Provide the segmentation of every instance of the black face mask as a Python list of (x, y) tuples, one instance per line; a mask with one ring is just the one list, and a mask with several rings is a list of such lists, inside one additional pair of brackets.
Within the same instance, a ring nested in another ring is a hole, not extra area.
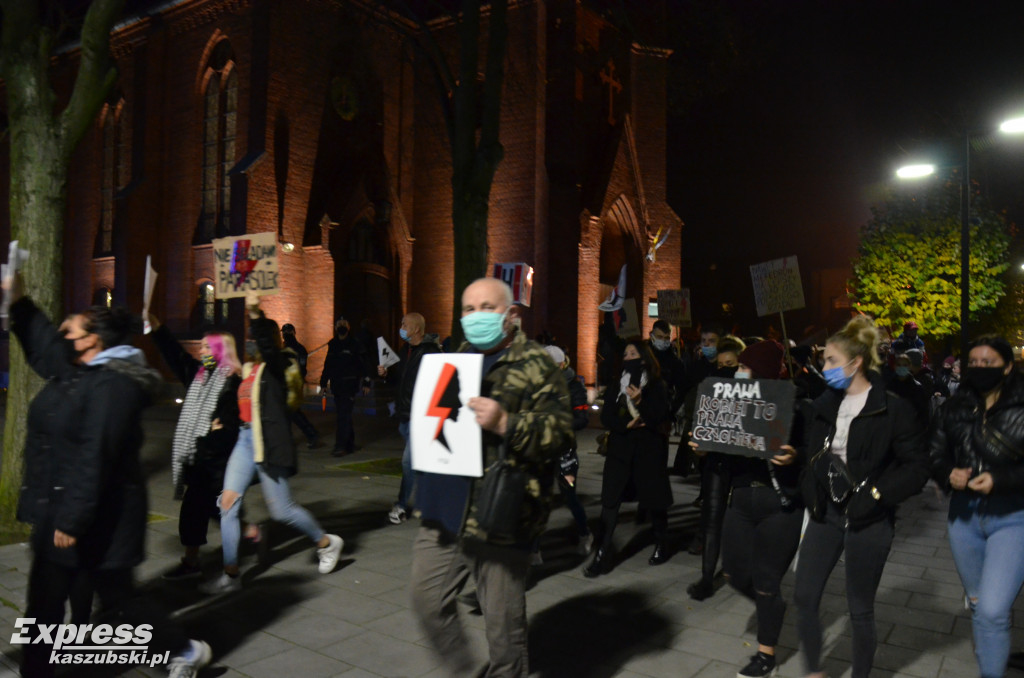
[(718, 368), (712, 372), (712, 376), (720, 378), (734, 378), (736, 373), (738, 370), (738, 366), (733, 366), (729, 367), (722, 367)]
[(1006, 376), (1004, 373), (1005, 367), (969, 367), (964, 371), (963, 378), (963, 383), (974, 390), (979, 394), (984, 395), (989, 393), (1001, 385)]
[(641, 359), (623, 360), (623, 368), (630, 376), (630, 382), (635, 385), (639, 384), (641, 380), (641, 376), (643, 369), (643, 364)]

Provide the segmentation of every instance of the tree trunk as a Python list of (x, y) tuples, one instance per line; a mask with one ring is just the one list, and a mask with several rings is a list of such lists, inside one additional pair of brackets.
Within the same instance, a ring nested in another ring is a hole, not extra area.
[[(30, 253), (23, 274), (25, 290), (50, 319), (59, 320), (62, 309), (62, 246), (68, 169), (71, 153), (89, 128), (117, 76), (109, 64), (109, 33), (123, 6), (125, 0), (94, 0), (82, 24), (80, 69), (67, 107), (58, 114), (55, 110), (56, 97), (48, 77), (52, 43), (52, 33), (41, 24), (38, 4), (27, 0), (0, 0), (3, 16), (0, 70), (5, 82), (10, 130), (10, 220), (13, 237)], [(0, 529), (13, 530), (23, 467), (23, 455), (29, 405), (43, 383), (27, 364), (17, 339), (10, 342), (10, 377), (0, 470)]]
[(463, 336), (460, 323), (462, 291), (475, 280), (485, 275), (488, 257), (487, 242), (488, 197), (489, 190), (482, 195), (460, 190), (453, 182), (453, 199), (454, 267), (453, 317), (451, 334), (453, 347), (457, 347)]

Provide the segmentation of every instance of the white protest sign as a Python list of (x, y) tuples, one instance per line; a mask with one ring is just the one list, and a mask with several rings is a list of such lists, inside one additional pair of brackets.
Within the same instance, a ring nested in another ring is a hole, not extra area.
[(143, 296), (143, 310), (142, 314), (144, 325), (144, 334), (149, 334), (152, 330), (151, 324), (149, 320), (149, 313), (153, 291), (154, 291), (156, 280), (158, 275), (152, 266), (151, 260), (151, 256), (147, 254)]
[(215, 295), (217, 299), (244, 297), (252, 291), (258, 296), (276, 294), (280, 289), (277, 258), (278, 248), (277, 236), (273, 231), (212, 240), (215, 265)]
[(658, 318), (666, 321), (671, 325), (679, 327), (692, 327), (692, 320), (690, 306), (690, 290), (685, 288), (678, 290), (659, 290), (657, 294)]
[(750, 266), (758, 317), (806, 307), (796, 255)]
[(483, 359), (482, 354), (427, 354), (422, 357), (414, 388), (410, 417), (410, 442), (413, 468), (418, 471), (450, 475), (479, 477), (483, 475), (482, 444), (482, 433), (473, 413), (466, 405), (469, 399), (480, 394)]
[(6, 285), (0, 305), (0, 316), (3, 320), (2, 325), (4, 330), (8, 330), (9, 322), (9, 310), (11, 302), (11, 283), (16, 273), (22, 269), (29, 256), (29, 251), (20, 248), (18, 239), (10, 242), (8, 256), (8, 263), (0, 265), (0, 276)]
[(378, 337), (377, 341), (378, 351), (379, 365), (385, 368), (400, 362), (400, 359), (383, 337)]

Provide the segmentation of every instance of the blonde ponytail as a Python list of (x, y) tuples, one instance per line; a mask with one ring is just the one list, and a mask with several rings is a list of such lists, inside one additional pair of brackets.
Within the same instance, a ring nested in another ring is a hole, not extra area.
[(879, 355), (879, 331), (869, 316), (860, 315), (850, 320), (843, 329), (831, 336), (826, 342), (837, 345), (841, 351), (851, 359), (861, 356), (865, 372), (869, 370), (878, 371), (882, 364)]

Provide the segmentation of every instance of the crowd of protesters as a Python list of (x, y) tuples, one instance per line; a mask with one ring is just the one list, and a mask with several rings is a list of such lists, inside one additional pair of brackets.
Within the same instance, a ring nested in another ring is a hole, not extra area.
[[(1014, 352), (1004, 339), (986, 335), (972, 344), (964, 369), (953, 355), (933, 365), (914, 321), (893, 340), (867, 317), (857, 317), (819, 346), (786, 346), (772, 339), (733, 336), (714, 323), (701, 324), (698, 343), (684, 349), (666, 322), (656, 321), (648, 338), (619, 338), (602, 324), (600, 388), (589, 395), (571, 368), (571, 355), (549, 335), (530, 342), (518, 328), (519, 310), (504, 282), (481, 278), (462, 291), (464, 342), (455, 350), (483, 355), (483, 395), (465, 402), (483, 432), (483, 478), (414, 472), (410, 441), (413, 390), (423, 357), (443, 350), (418, 312), (402, 317), (399, 363), (379, 368), (344, 319), (337, 321), (319, 382), (336, 408), (335, 456), (357, 451), (353, 422), (354, 400), (375, 374), (397, 388), (395, 413), (404, 444), (400, 490), (387, 518), (396, 525), (418, 516), (410, 579), (413, 613), (449, 675), (527, 676), (528, 668), (525, 585), (529, 568), (543, 563), (540, 546), (556, 486), (574, 518), (577, 544), (587, 579), (609, 573), (618, 561), (615, 534), (623, 502), (637, 502), (637, 522), (650, 520), (654, 547), (648, 565), (667, 563), (678, 540), (669, 534), (668, 515), (674, 499), (670, 475), (698, 474), (700, 522), (688, 549), (701, 557), (701, 576), (685, 589), (696, 602), (710, 598), (725, 581), (755, 605), (757, 651), (737, 673), (740, 678), (776, 674), (775, 651), (789, 602), (793, 603), (806, 676), (824, 676), (820, 603), (833, 568), (843, 562), (852, 634), (852, 676), (870, 676), (877, 643), (874, 601), (893, 539), (896, 511), (930, 479), (949, 495), (949, 540), (971, 614), (981, 677), (1002, 676), (1010, 657), (1010, 613), (1024, 574), (1024, 381), (1014, 367)], [(154, 645), (172, 651), (171, 676), (190, 678), (212, 659), (210, 645), (186, 637), (175, 621), (131, 587), (131, 569), (141, 561), (147, 493), (139, 459), (142, 412), (159, 380), (130, 341), (135, 322), (125, 311), (94, 306), (54, 327), (17, 289), (10, 282), (12, 331), (47, 385), (32, 403), (19, 517), (34, 526), (28, 614), (58, 623), (70, 602), (72, 622), (89, 622), (94, 594), (103, 619), (145, 620), (156, 628)], [(219, 596), (242, 589), (239, 542), (263, 540), (259, 527), (242, 521), (242, 500), (250, 484), (259, 479), (271, 517), (302, 532), (316, 545), (320, 574), (334, 571), (345, 543), (292, 497), (288, 480), (298, 469), (292, 422), (314, 449), (321, 435), (300, 410), (308, 354), (289, 323), (280, 330), (250, 297), (248, 333), (241, 357), (229, 332), (207, 331), (194, 358), (154, 316), (152, 338), (171, 371), (187, 388), (169, 456), (184, 557), (164, 578), (174, 580), (201, 576), (199, 553), (212, 520), (220, 520), (223, 572), (200, 589)], [(690, 436), (698, 390), (705, 379), (792, 380), (796, 395), (790, 436), (763, 458), (703, 450)], [(574, 432), (589, 426), (592, 403), (603, 429), (600, 513), (591, 524), (576, 489), (580, 466)], [(486, 628), (489, 664), (481, 675), (453, 603), (472, 575)], [(52, 676), (44, 641), (23, 653), (23, 676)], [(512, 485), (519, 487), (511, 517), (493, 509)], [(797, 558), (794, 599), (786, 600), (780, 583)], [(669, 440), (673, 430), (681, 436), (671, 464)]]

